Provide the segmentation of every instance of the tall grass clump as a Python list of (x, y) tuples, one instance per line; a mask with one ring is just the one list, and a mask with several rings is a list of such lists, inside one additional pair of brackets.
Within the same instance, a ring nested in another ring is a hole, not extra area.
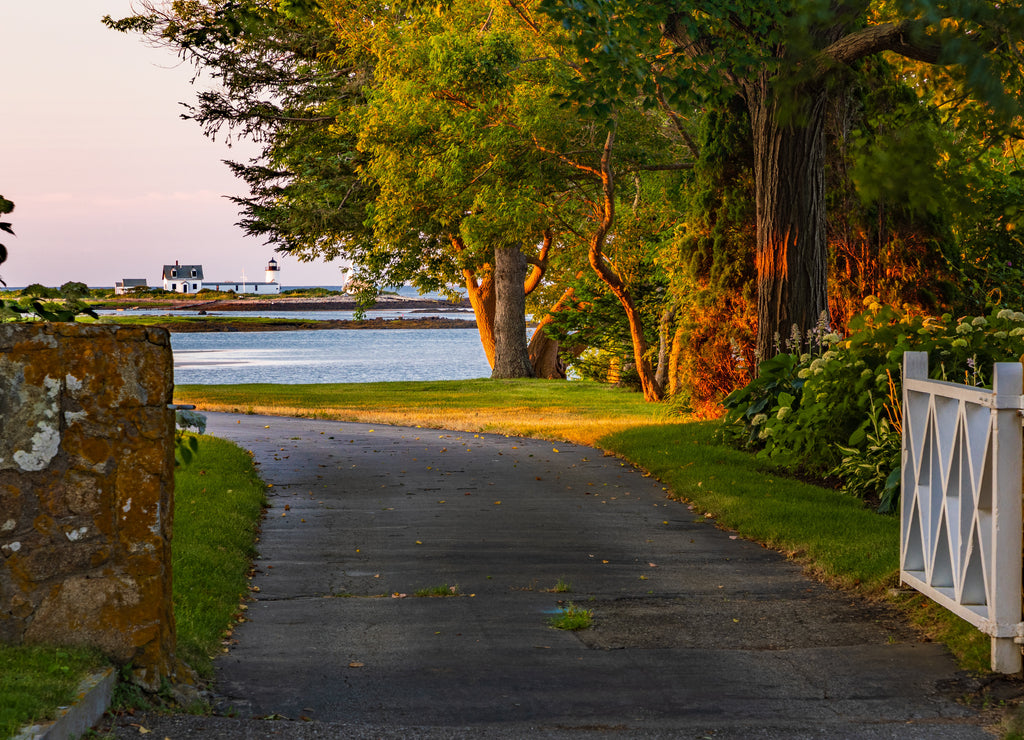
[(804, 339), (805, 353), (784, 352), (760, 365), (758, 379), (724, 399), (728, 411), (723, 432), (727, 438), (757, 452), (757, 456), (817, 477), (836, 477), (847, 491), (870, 500), (877, 500), (881, 512), (895, 512), (898, 502), (901, 423), (901, 370), (904, 351), (928, 351), (931, 378), (981, 387), (991, 387), (993, 362), (1017, 361), (1024, 353), (1024, 312), (995, 306), (987, 316), (962, 317), (917, 315), (881, 304), (870, 295), (865, 301), (867, 310), (849, 321), (850, 333), (845, 339), (823, 328)]

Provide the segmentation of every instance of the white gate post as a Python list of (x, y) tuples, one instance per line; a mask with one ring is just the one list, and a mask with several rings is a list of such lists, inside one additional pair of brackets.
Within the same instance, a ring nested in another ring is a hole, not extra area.
[(992, 567), (991, 619), (994, 623), (991, 652), (992, 670), (1003, 673), (1016, 673), (1022, 670), (1021, 647), (1015, 643), (1016, 629), (1021, 620), (1022, 556), (1022, 426), (1019, 414), (1022, 391), (1022, 365), (1018, 363), (996, 363), (994, 369), (994, 414), (992, 455), (993, 489), (992, 533), (995, 546)]

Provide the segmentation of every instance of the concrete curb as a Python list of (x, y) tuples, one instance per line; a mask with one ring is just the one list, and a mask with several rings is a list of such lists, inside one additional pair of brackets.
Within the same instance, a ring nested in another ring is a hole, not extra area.
[(84, 679), (80, 685), (74, 702), (69, 706), (58, 708), (58, 717), (52, 721), (25, 727), (11, 740), (73, 740), (89, 730), (102, 716), (110, 704), (117, 674), (114, 668), (107, 668)]

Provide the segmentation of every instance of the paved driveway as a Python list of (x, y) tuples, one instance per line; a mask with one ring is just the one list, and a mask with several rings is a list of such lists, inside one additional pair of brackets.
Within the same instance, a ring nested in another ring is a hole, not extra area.
[[(266, 483), (272, 484), (248, 620), (235, 631), (237, 642), (217, 664), (219, 707), (237, 718), (148, 718), (155, 737), (402, 737), (988, 738), (974, 713), (953, 701), (960, 686), (954, 663), (941, 646), (920, 642), (888, 612), (809, 581), (785, 558), (718, 529), (666, 495), (660, 485), (617, 459), (585, 447), (490, 435), (241, 415), (210, 414), (208, 431), (252, 450)], [(547, 620), (571, 602), (593, 611), (594, 626), (580, 633), (554, 630)], [(417, 597), (417, 590), (457, 586), (449, 597)]]

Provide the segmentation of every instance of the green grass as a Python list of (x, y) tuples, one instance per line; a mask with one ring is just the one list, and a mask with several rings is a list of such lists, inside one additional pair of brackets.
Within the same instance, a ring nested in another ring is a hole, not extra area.
[(57, 707), (69, 705), (76, 696), (77, 687), (91, 671), (109, 664), (98, 651), (86, 648), (71, 648), (47, 646), (20, 646), (2, 645), (0, 649), (0, 738), (10, 738), (26, 724), (54, 718)]
[(200, 410), (294, 416), (505, 434), (593, 444), (607, 434), (638, 425), (653, 425), (678, 419), (667, 406), (645, 403), (638, 393), (597, 383), (538, 380), (514, 381), (481, 379), (457, 381), (300, 385), (182, 385), (175, 388), (175, 402), (196, 404)]
[(176, 476), (174, 537), (172, 541), (173, 589), (178, 637), (178, 656), (205, 677), (212, 675), (212, 658), (221, 651), (221, 643), (229, 626), (242, 615), (241, 603), (248, 590), (247, 577), (255, 551), (255, 539), (264, 502), (264, 485), (255, 473), (249, 453), (229, 442), (202, 435), (198, 454), (190, 465), (178, 467)]
[(460, 596), (461, 593), (458, 585), (454, 585), (442, 584), (442, 585), (419, 589), (415, 591), (414, 595), (418, 597), (426, 597), (435, 598)]
[(548, 625), (555, 629), (571, 631), (586, 629), (592, 626), (593, 620), (593, 610), (588, 610), (571, 602), (561, 610), (558, 614), (549, 618)]

